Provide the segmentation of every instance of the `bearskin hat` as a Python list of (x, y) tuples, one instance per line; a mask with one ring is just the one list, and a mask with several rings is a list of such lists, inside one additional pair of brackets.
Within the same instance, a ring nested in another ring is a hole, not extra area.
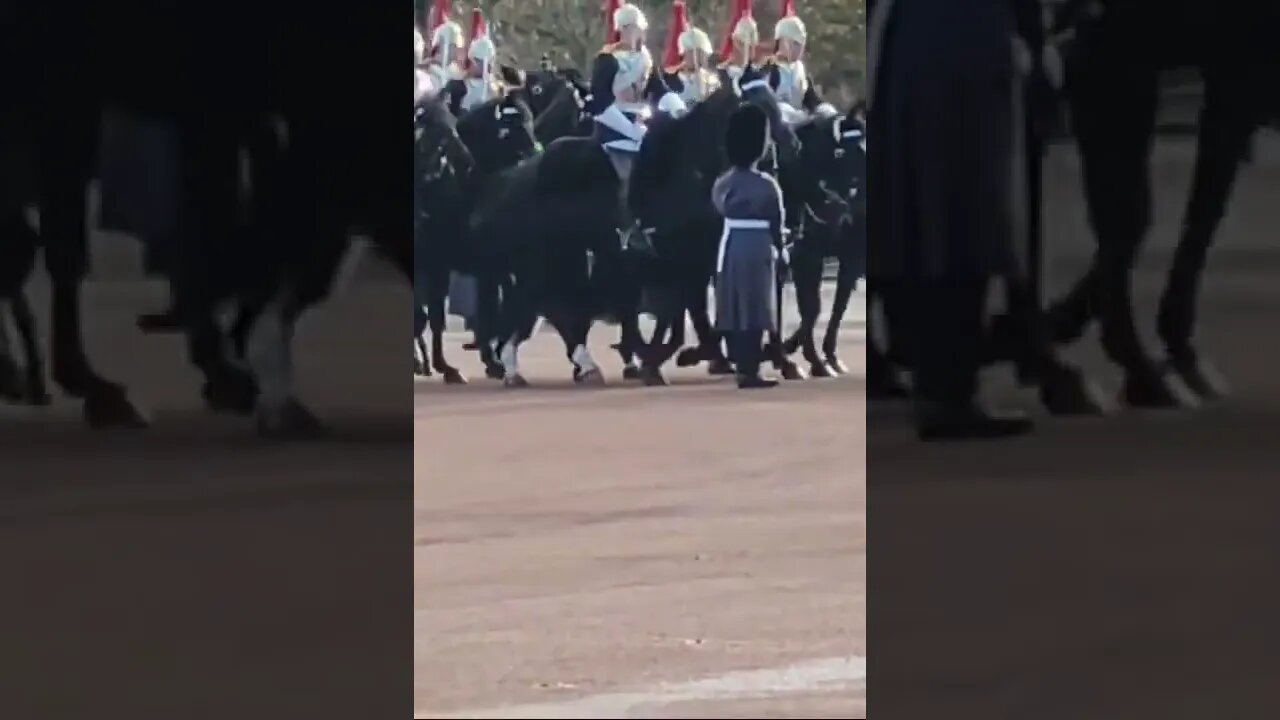
[(769, 136), (769, 119), (765, 112), (753, 104), (744, 104), (730, 116), (725, 137), (725, 148), (729, 161), (734, 167), (749, 168), (755, 165), (766, 153)]

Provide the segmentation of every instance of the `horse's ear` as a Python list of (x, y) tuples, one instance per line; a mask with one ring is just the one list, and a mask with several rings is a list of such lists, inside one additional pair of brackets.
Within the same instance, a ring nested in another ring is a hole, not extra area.
[(519, 69), (504, 64), (500, 66), (500, 72), (503, 82), (508, 85), (515, 86), (523, 86), (525, 83), (525, 74)]

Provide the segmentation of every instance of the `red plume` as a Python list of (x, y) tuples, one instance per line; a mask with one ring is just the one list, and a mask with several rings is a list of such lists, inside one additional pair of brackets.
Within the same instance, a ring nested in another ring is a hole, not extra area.
[(791, 17), (796, 15), (795, 0), (782, 0), (781, 12), (779, 18)]
[(687, 8), (684, 0), (675, 0), (672, 7), (673, 16), (664, 57), (664, 68), (671, 68), (679, 66), (682, 62), (679, 39), (682, 34), (689, 29), (689, 23), (687, 15)]
[(467, 42), (464, 54), (465, 59), (465, 68), (470, 69), (471, 65), (471, 61), (469, 52), (471, 44), (479, 38), (488, 34), (487, 30), (487, 26), (481, 9), (477, 8), (471, 12), (471, 30)]
[(428, 15), (427, 39), (430, 43), (431, 36), (437, 28), (446, 23), (450, 18), (450, 0), (437, 0)]
[(607, 0), (605, 8), (606, 18), (607, 37), (606, 44), (612, 44), (620, 42), (621, 38), (620, 32), (616, 27), (614, 21), (615, 14), (622, 4), (622, 0)]
[(733, 33), (736, 26), (742, 18), (752, 15), (752, 0), (734, 0), (733, 8), (723, 44), (719, 54), (720, 62), (732, 61), (734, 54), (734, 46)]

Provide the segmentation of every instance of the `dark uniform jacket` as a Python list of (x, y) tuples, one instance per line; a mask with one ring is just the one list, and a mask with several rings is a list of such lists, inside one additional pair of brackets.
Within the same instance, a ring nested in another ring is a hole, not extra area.
[(876, 12), (892, 9), (876, 61), (874, 102), (868, 118), (868, 135), (875, 137), (876, 151), (868, 156), (870, 274), (891, 277), (918, 275), (925, 277), (1019, 275), (1025, 270), (1025, 184), (1022, 103), (1023, 71), (1015, 65), (1014, 38), (1021, 26), (1039, 22), (1037, 0), (880, 0)]

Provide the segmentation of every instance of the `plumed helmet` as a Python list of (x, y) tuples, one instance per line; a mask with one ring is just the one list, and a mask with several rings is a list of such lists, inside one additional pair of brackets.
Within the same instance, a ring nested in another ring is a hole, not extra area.
[(642, 11), (635, 5), (630, 3), (623, 3), (614, 13), (613, 19), (614, 27), (619, 30), (625, 27), (633, 26), (641, 30), (648, 30), (648, 22), (646, 17)]
[(496, 49), (492, 40), (486, 34), (474, 40), (471, 44), (468, 53), (468, 58), (474, 61), (483, 62), (488, 62), (493, 60), (496, 54)]
[(807, 39), (807, 32), (803, 22), (798, 16), (786, 16), (779, 20), (775, 27), (774, 36), (776, 40), (786, 39), (802, 45), (806, 43)]
[(443, 23), (433, 32), (431, 45), (433, 49), (437, 48), (446, 47), (461, 48), (464, 44), (464, 35), (462, 27), (457, 23), (450, 20)]
[(734, 111), (728, 122), (725, 137), (725, 151), (732, 166), (743, 168), (751, 167), (763, 157), (767, 149), (769, 134), (769, 119), (763, 110), (752, 104), (744, 104)]
[(713, 51), (711, 41), (707, 33), (699, 28), (693, 27), (681, 33), (678, 39), (678, 45), (681, 52), (689, 52), (695, 50), (702, 52), (709, 55)]
[(732, 39), (746, 45), (756, 45), (759, 41), (759, 33), (758, 24), (751, 15), (744, 15), (735, 24), (731, 35)]

